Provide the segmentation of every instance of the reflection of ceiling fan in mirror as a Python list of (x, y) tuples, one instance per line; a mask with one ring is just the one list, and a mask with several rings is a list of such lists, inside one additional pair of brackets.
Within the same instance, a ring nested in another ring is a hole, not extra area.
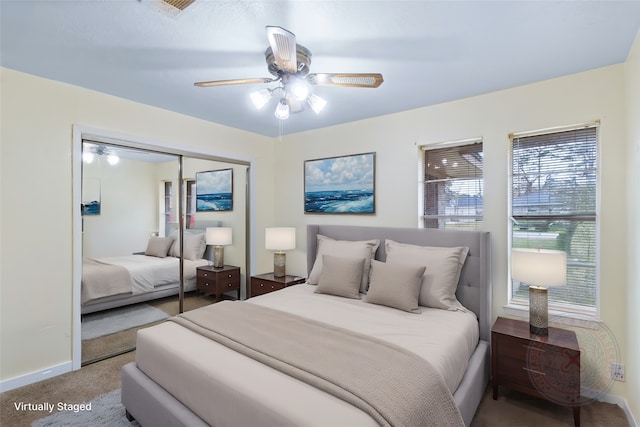
[(252, 78), (198, 82), (194, 85), (201, 87), (280, 82), (279, 86), (272, 89), (266, 88), (251, 94), (251, 100), (257, 108), (262, 108), (276, 92), (280, 98), (274, 114), (279, 119), (283, 120), (288, 118), (290, 113), (302, 111), (307, 104), (318, 114), (326, 104), (325, 100), (312, 92), (312, 86), (335, 86), (342, 87), (377, 88), (383, 81), (382, 75), (378, 73), (309, 73), (309, 67), (311, 63), (311, 52), (303, 46), (296, 43), (295, 35), (285, 29), (275, 26), (266, 26), (267, 34), (270, 46), (264, 51), (269, 71), (275, 78)]

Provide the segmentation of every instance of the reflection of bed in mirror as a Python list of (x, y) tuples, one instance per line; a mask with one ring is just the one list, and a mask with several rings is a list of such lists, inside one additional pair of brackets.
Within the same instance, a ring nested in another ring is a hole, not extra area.
[[(134, 254), (93, 259), (87, 258), (83, 259), (82, 288), (81, 298), (82, 302), (82, 313), (85, 314), (165, 297), (178, 295), (180, 283), (180, 247), (178, 238), (179, 232), (175, 230), (166, 237), (151, 237), (144, 252)], [(210, 264), (211, 254), (205, 240), (205, 228), (221, 226), (219, 220), (196, 223), (196, 227), (184, 231), (184, 255), (183, 260), (184, 292), (196, 290), (196, 267)]]
[[(307, 230), (308, 283), (296, 285), (242, 302), (224, 302), (195, 310), (138, 333), (136, 362), (125, 366), (122, 375), (122, 401), (129, 415), (144, 425), (250, 425), (273, 426), (298, 425), (469, 425), (489, 381), (490, 279), (489, 233), (479, 232), (376, 227), (308, 225)], [(442, 289), (446, 294), (429, 294), (423, 304), (424, 289)], [(420, 423), (403, 419), (418, 413)], [(436, 285), (436, 274), (446, 289)]]

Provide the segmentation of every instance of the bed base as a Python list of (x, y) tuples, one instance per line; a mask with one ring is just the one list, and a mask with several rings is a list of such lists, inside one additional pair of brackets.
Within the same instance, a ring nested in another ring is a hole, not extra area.
[[(154, 300), (171, 296), (179, 295), (179, 287), (174, 284), (160, 286), (153, 291), (134, 295), (130, 293), (111, 296), (100, 298), (83, 305), (81, 309), (81, 314), (87, 314), (105, 310)], [(185, 292), (196, 290), (195, 278), (185, 282)]]
[[(127, 418), (131, 421), (136, 420), (143, 426), (173, 427), (178, 426), (208, 426), (205, 422), (188, 408), (136, 367), (135, 361), (122, 367), (122, 389), (121, 400), (126, 410)], [(484, 393), (488, 381), (489, 363), (489, 344), (485, 341), (480, 341), (470, 360), (468, 368), (460, 384), (453, 397), (466, 426), (470, 425), (476, 410)]]
[[(337, 239), (354, 240), (366, 240), (374, 238), (386, 238), (405, 243), (439, 246), (469, 246), (470, 252), (462, 272), (457, 292), (458, 299), (478, 316), (480, 340), (470, 359), (468, 367), (453, 397), (466, 426), (470, 425), (474, 415), (489, 382), (490, 368), (489, 342), (491, 322), (490, 248), (489, 233), (485, 232), (454, 231), (408, 228), (347, 226), (335, 225), (307, 225), (307, 245), (308, 271), (312, 268), (316, 253), (316, 236), (320, 234)], [(193, 426), (208, 425), (194, 413), (137, 368), (134, 361), (122, 369), (122, 402), (130, 417), (134, 418), (144, 426)], [(375, 258), (384, 261), (386, 255), (382, 244)]]
[(126, 409), (126, 414), (129, 421), (137, 420), (142, 426), (155, 426), (161, 427), (188, 426), (201, 427), (209, 426), (205, 422), (160, 386), (138, 369), (134, 361), (122, 367), (122, 383), (121, 400)]

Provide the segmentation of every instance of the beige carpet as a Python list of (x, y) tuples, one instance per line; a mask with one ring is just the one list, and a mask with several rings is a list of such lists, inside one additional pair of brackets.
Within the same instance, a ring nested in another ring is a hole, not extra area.
[(104, 393), (121, 387), (121, 367), (135, 359), (135, 351), (83, 367), (82, 369), (29, 385), (0, 394), (0, 425), (9, 427), (30, 427), (32, 422), (50, 414), (36, 411), (20, 411), (15, 409), (15, 404), (20, 402), (31, 403), (38, 403), (49, 402), (55, 405), (59, 402), (72, 404), (87, 402)]
[[(521, 427), (531, 426), (540, 427), (566, 427), (574, 425), (572, 408), (564, 407), (514, 391), (502, 387), (497, 400), (492, 400), (492, 390), (489, 385), (472, 422), (471, 427), (494, 427), (498, 426)], [(619, 406), (608, 403), (594, 401), (589, 404), (581, 407), (581, 427), (630, 427), (625, 414)]]
[[(120, 372), (121, 367), (135, 359), (135, 352), (129, 352), (124, 354), (85, 366), (81, 370), (72, 372), (53, 378), (0, 394), (0, 425), (14, 427), (31, 426), (32, 422), (50, 414), (34, 411), (18, 411), (14, 405), (21, 402), (30, 403), (50, 402), (77, 403), (87, 402), (100, 395), (121, 387)], [(516, 392), (501, 388), (498, 400), (494, 401), (491, 395), (491, 388), (488, 387), (470, 427), (522, 427), (531, 426), (556, 427), (573, 426), (573, 418), (571, 409), (562, 407)], [(581, 408), (581, 419), (583, 427), (629, 427), (624, 411), (616, 405), (600, 402), (593, 402)], [(191, 296), (185, 299), (185, 310), (189, 310), (212, 303), (208, 298)], [(178, 308), (176, 301), (161, 300), (153, 303), (156, 307), (164, 310), (171, 315), (177, 314)], [(125, 331), (128, 338), (124, 336), (112, 339), (125, 341), (132, 338), (135, 344), (135, 331)]]
[[(135, 347), (136, 334), (139, 329), (148, 327), (161, 322), (156, 322), (118, 332), (94, 339), (82, 341), (82, 364), (84, 365), (105, 359), (124, 352), (133, 350)], [(179, 308), (177, 297), (169, 297), (145, 303), (162, 310), (171, 316), (178, 314)], [(213, 297), (205, 296), (196, 296), (193, 292), (185, 295), (184, 304), (184, 311), (188, 311), (197, 308), (210, 304), (215, 301)]]
[[(0, 394), (0, 422), (1, 426), (26, 427), (37, 419), (45, 417), (49, 413), (23, 412), (15, 410), (14, 402), (53, 402), (80, 403), (89, 401), (101, 394), (120, 388), (120, 368), (134, 359), (135, 352), (131, 352), (84, 367), (80, 370)], [(492, 400), (490, 387), (488, 387), (472, 423), (471, 427), (528, 427), (558, 427), (573, 426), (572, 410), (568, 409), (503, 388), (497, 401)], [(629, 427), (624, 412), (618, 406), (600, 402), (594, 402), (581, 409), (582, 427)]]

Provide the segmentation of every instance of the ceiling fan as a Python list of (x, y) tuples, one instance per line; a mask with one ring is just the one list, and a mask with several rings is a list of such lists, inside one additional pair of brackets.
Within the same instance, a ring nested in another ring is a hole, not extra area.
[(252, 78), (195, 82), (195, 86), (202, 87), (279, 82), (279, 86), (272, 89), (263, 89), (250, 95), (252, 101), (256, 108), (262, 108), (277, 91), (280, 98), (274, 114), (280, 120), (288, 119), (289, 114), (301, 111), (308, 105), (318, 114), (326, 104), (325, 100), (312, 92), (312, 86), (328, 86), (370, 88), (377, 88), (384, 80), (380, 73), (308, 73), (311, 62), (311, 52), (303, 46), (296, 43), (296, 36), (286, 29), (276, 26), (266, 26), (269, 45), (265, 52), (268, 71), (275, 77), (263, 78)]

